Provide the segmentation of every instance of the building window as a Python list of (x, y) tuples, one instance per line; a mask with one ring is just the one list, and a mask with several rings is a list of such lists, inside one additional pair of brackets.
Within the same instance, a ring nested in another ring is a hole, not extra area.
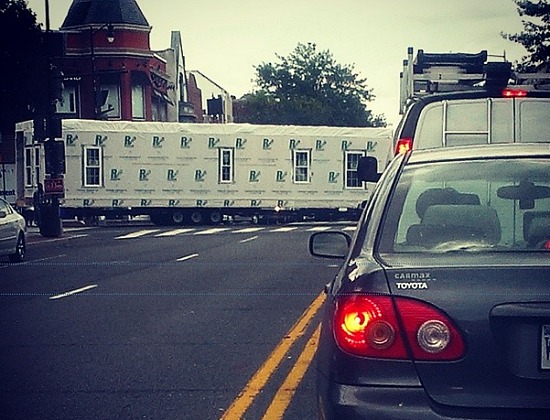
[(25, 176), (25, 187), (35, 187), (40, 181), (40, 148), (37, 146), (30, 147), (26, 147), (24, 154)]
[(83, 185), (86, 187), (97, 187), (102, 186), (103, 161), (102, 148), (95, 146), (86, 146), (83, 150)]
[(365, 152), (359, 151), (345, 151), (345, 187), (351, 189), (359, 189), (364, 188), (364, 181), (359, 181), (358, 172), (357, 172), (359, 160), (364, 156), (365, 156)]
[(109, 119), (121, 119), (120, 106), (120, 89), (118, 84), (101, 84), (101, 91), (106, 92), (106, 98), (105, 103), (101, 106), (100, 111), (102, 115), (104, 115)]
[(167, 116), (168, 114), (167, 109), (167, 105), (165, 101), (161, 99), (156, 97), (152, 97), (152, 102), (151, 104), (152, 108), (151, 110), (152, 114), (151, 116), (153, 121), (167, 121)]
[(231, 148), (219, 148), (219, 183), (232, 183), (234, 178), (234, 150)]
[(63, 89), (62, 100), (57, 102), (56, 103), (56, 113), (65, 114), (76, 116), (79, 114), (78, 98), (77, 93), (77, 87), (73, 85), (65, 85)]
[(133, 85), (132, 88), (132, 118), (138, 120), (144, 120), (145, 118), (144, 85)]
[(310, 150), (293, 150), (293, 167), (294, 183), (310, 183)]

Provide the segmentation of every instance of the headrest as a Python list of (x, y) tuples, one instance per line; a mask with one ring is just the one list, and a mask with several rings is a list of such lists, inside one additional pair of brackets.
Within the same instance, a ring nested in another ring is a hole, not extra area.
[(474, 205), (454, 204), (452, 205), (435, 205), (428, 207), (424, 216), (421, 222), (423, 242), (427, 244), (435, 244), (458, 240), (479, 240), (492, 244), (496, 244), (500, 241), (501, 235), (501, 228), (497, 213), (493, 208), (483, 205)]
[(527, 242), (529, 246), (534, 246), (546, 239), (550, 240), (550, 212), (546, 211), (539, 211), (541, 212), (532, 211), (524, 213), (524, 219), (523, 232), (525, 241)]
[(474, 194), (468, 194), (460, 193), (452, 188), (432, 188), (434, 189), (429, 189), (420, 194), (416, 202), (416, 211), (419, 217), (422, 219), (428, 207), (435, 205), (448, 204), (465, 204), (478, 205), (480, 204), (480, 200), (478, 196)]

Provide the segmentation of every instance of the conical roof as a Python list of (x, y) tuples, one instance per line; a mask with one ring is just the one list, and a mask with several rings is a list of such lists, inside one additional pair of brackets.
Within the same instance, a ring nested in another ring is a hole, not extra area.
[(135, 0), (73, 0), (67, 15), (61, 27), (62, 28), (76, 27), (86, 25), (111, 23), (116, 24), (126, 24), (150, 27), (143, 13)]

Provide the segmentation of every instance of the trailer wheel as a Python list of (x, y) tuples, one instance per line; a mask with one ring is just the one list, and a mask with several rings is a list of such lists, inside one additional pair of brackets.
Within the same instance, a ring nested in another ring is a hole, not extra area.
[(221, 223), (222, 219), (222, 215), (220, 211), (216, 210), (214, 210), (210, 212), (209, 216), (209, 220), (211, 224), (217, 224)]
[(203, 215), (200, 211), (196, 210), (195, 210), (190, 213), (190, 219), (192, 223), (197, 225), (202, 223), (203, 221)]
[(183, 224), (185, 219), (184, 214), (184, 212), (180, 210), (174, 210), (171, 214), (171, 222), (176, 225), (181, 225)]

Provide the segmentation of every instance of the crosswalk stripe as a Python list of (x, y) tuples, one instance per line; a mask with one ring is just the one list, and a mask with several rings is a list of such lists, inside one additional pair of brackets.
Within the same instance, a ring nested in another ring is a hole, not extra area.
[(194, 233), (194, 235), (206, 235), (213, 234), (229, 230), (229, 228), (211, 228), (213, 229), (209, 229), (201, 231)]
[(251, 233), (259, 231), (266, 229), (262, 227), (251, 227), (249, 228), (245, 228), (237, 230), (232, 231), (232, 233)]
[(280, 227), (282, 228), (275, 229), (270, 232), (288, 232), (293, 231), (299, 228), (295, 227)]
[(314, 227), (307, 229), (307, 231), (312, 232), (318, 232), (325, 231), (331, 229), (331, 227), (329, 226), (318, 226)]
[(182, 228), (180, 229), (176, 229), (168, 231), (163, 232), (155, 235), (155, 237), (162, 237), (175, 236), (184, 233), (192, 232), (196, 230), (197, 229), (187, 228)]
[(117, 239), (129, 239), (136, 238), (147, 235), (153, 233), (157, 232), (161, 229), (148, 229), (146, 230), (142, 230), (131, 233), (114, 238)]

